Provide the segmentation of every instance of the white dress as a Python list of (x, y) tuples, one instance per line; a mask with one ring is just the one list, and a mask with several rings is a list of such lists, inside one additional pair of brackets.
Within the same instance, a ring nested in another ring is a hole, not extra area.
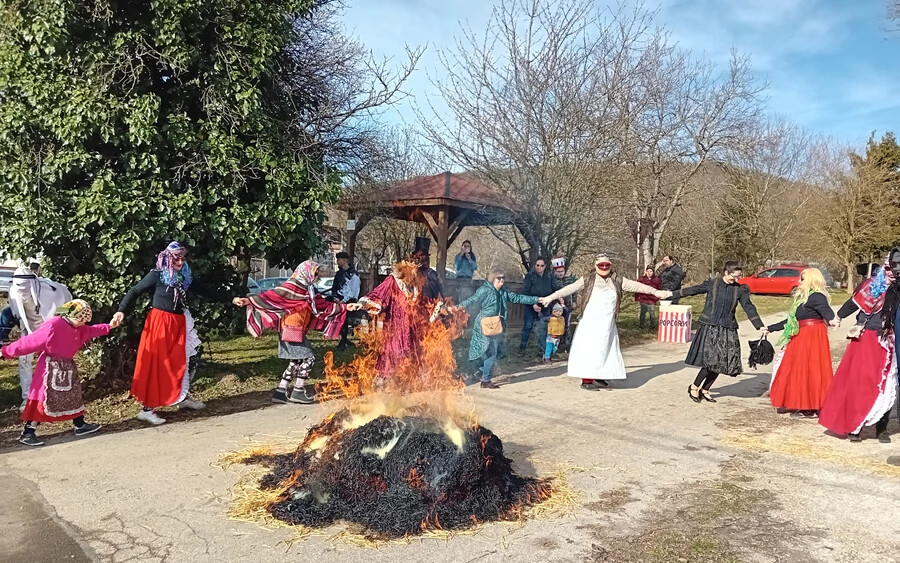
[[(573, 338), (568, 361), (568, 376), (582, 379), (622, 380), (626, 378), (625, 366), (620, 347), (617, 328), (615, 320), (618, 298), (614, 283), (610, 280), (596, 276), (593, 290), (579, 322)], [(623, 278), (623, 291), (639, 293), (655, 294), (656, 290), (649, 286)], [(582, 277), (576, 282), (562, 289), (550, 296), (551, 301), (569, 295), (583, 288), (585, 281)]]

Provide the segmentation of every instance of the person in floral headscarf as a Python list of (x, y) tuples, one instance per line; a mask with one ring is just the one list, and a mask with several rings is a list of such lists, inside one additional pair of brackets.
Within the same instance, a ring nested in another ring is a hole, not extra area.
[(187, 249), (177, 241), (173, 241), (158, 255), (156, 265), (140, 282), (129, 290), (121, 302), (113, 319), (120, 323), (124, 320), (125, 314), (133, 308), (139, 296), (152, 292), (152, 304), (141, 336), (131, 393), (143, 407), (137, 416), (139, 420), (155, 425), (163, 424), (166, 420), (157, 415), (154, 409), (177, 404), (179, 408), (198, 410), (206, 407), (203, 403), (189, 398), (190, 370), (188, 363), (198, 340), (189, 337), (193, 322), (186, 308), (185, 298), (189, 289), (211, 300), (218, 301), (227, 301), (231, 299), (231, 295), (194, 283), (192, 272), (186, 261)]
[[(338, 338), (346, 317), (346, 304), (327, 301), (316, 289), (320, 265), (308, 259), (297, 267), (291, 278), (278, 287), (248, 298), (237, 298), (233, 301), (236, 306), (246, 307), (248, 332), (255, 337), (260, 337), (266, 328), (274, 328), (280, 331), (278, 358), (290, 360), (278, 386), (273, 390), (272, 401), (276, 403), (290, 402), (308, 404), (315, 403), (315, 395), (307, 390), (306, 383), (315, 361), (315, 354), (306, 335), (309, 330), (321, 330), (327, 338), (334, 339)], [(294, 381), (292, 391), (288, 397), (287, 388)]]
[(85, 423), (81, 384), (74, 358), (80, 348), (91, 339), (106, 335), (120, 323), (114, 320), (109, 324), (86, 325), (92, 318), (92, 310), (84, 300), (73, 300), (62, 305), (57, 311), (57, 316), (42, 324), (39, 329), (4, 347), (0, 353), (5, 360), (35, 353), (39, 355), (24, 411), (21, 416), (25, 425), (19, 441), (28, 446), (39, 446), (44, 443), (36, 434), (37, 425), (41, 422), (54, 422), (73, 420), (75, 435), (80, 437), (100, 430), (100, 425)]
[[(833, 325), (840, 325), (840, 320), (856, 314), (856, 326), (851, 329), (851, 339), (830, 386), (819, 415), (819, 423), (836, 435), (848, 435), (850, 441), (861, 441), (860, 431), (866, 426), (874, 425), (877, 438), (883, 443), (891, 443), (887, 430), (889, 416), (897, 394), (897, 362), (893, 329), (897, 310), (897, 288), (893, 287), (900, 272), (900, 249), (894, 248), (889, 254), (881, 270), (859, 286), (849, 300), (839, 309)], [(892, 299), (886, 304), (886, 299), (889, 295)]]

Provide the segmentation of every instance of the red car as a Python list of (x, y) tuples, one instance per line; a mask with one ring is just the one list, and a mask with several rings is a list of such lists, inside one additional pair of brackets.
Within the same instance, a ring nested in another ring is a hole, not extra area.
[(802, 265), (781, 265), (764, 269), (753, 275), (739, 279), (739, 283), (748, 286), (752, 294), (785, 295), (790, 295), (794, 288), (798, 286), (800, 282), (800, 274), (808, 266)]

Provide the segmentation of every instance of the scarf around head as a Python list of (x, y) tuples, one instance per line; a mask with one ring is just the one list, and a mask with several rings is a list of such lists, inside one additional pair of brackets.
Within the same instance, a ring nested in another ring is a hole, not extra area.
[(292, 275), (291, 278), (296, 280), (306, 287), (309, 294), (310, 303), (313, 313), (318, 314), (315, 302), (315, 296), (317, 292), (315, 282), (320, 266), (317, 262), (310, 260), (306, 260), (297, 266)]
[(173, 258), (178, 257), (185, 258), (187, 253), (185, 247), (176, 241), (172, 241), (163, 251), (158, 254), (156, 268), (161, 271), (162, 280), (165, 285), (186, 291), (192, 282), (192, 274), (189, 265), (185, 262), (180, 270), (176, 271), (173, 265)]
[(890, 267), (890, 253), (888, 253), (883, 266), (877, 274), (863, 282), (852, 298), (857, 307), (866, 314), (870, 316), (880, 311), (884, 304), (885, 293), (887, 289), (895, 280), (894, 275)]
[(86, 324), (90, 322), (92, 318), (92, 311), (90, 305), (85, 301), (80, 299), (76, 299), (65, 303), (56, 310), (56, 315), (74, 321), (80, 321)]

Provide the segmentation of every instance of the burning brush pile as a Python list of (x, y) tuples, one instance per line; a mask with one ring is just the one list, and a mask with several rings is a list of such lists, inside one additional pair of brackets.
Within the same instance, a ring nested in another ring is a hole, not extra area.
[(456, 378), (451, 343), (465, 327), (465, 318), (451, 314), (435, 321), (434, 312), (412, 301), (406, 303), (413, 319), (412, 333), (418, 340), (415, 354), (383, 379), (374, 368), (389, 330), (361, 335), (367, 350), (348, 366), (334, 367), (330, 357), (326, 357), (326, 381), (317, 391), (321, 399), (349, 398), (347, 405), (311, 429), (294, 453), (249, 456), (244, 461), (264, 465), (268, 470), (257, 486), (267, 495), (266, 511), (282, 522), (321, 529), (342, 521), (368, 538), (384, 540), (436, 530), (461, 530), (488, 521), (520, 519), (524, 510), (551, 497), (551, 481), (520, 477), (513, 471), (499, 438), (479, 424), (462, 393), (463, 384)]

